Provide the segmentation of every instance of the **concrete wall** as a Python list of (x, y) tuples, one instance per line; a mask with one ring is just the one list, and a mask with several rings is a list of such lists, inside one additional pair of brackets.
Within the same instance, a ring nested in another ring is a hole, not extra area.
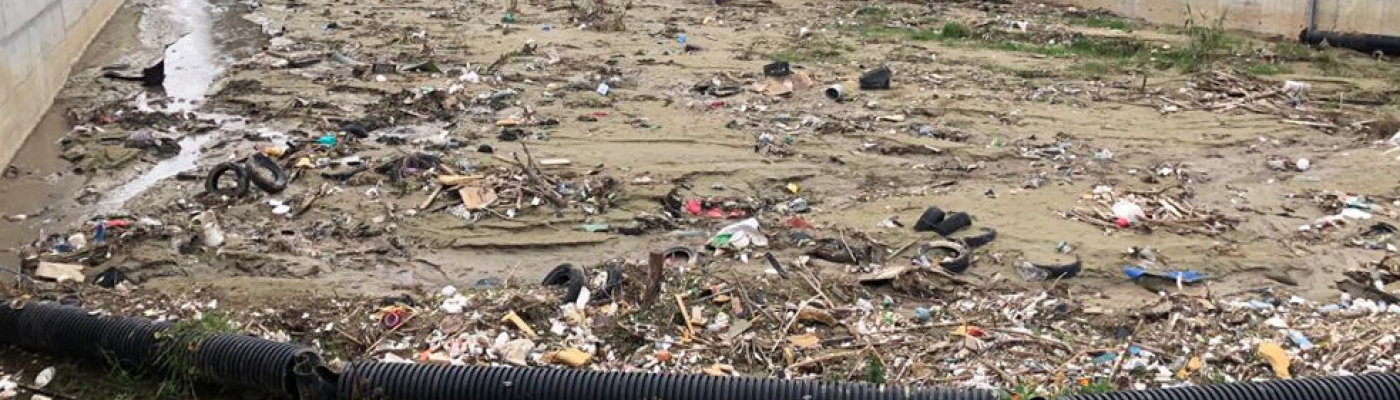
[[(1051, 3), (1076, 6), (1085, 9), (1102, 8), (1121, 15), (1143, 19), (1156, 24), (1182, 25), (1191, 14), (1197, 24), (1210, 24), (1224, 14), (1226, 29), (1250, 31), (1267, 34), (1294, 37), (1307, 26), (1308, 0), (1050, 0)], [(1317, 26), (1321, 30), (1380, 34), (1400, 36), (1400, 0), (1317, 0), (1318, 7)]]
[(0, 167), (6, 166), (45, 113), (59, 91), (64, 85), (72, 64), (83, 54), (88, 44), (125, 0), (0, 0)]

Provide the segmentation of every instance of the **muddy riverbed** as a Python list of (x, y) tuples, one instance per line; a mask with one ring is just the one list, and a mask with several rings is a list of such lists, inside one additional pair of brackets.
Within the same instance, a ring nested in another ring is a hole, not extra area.
[[(1395, 223), (1398, 176), (1385, 121), (1395, 118), (1395, 64), (1337, 49), (1282, 56), (1278, 42), (1239, 35), (1195, 70), (1159, 63), (1199, 44), (1198, 31), (1135, 24), (1134, 28), (1088, 23), (1082, 12), (1017, 3), (973, 2), (883, 5), (779, 1), (697, 2), (666, 0), (597, 6), (532, 1), (506, 13), (503, 4), (432, 0), (409, 2), (146, 0), (128, 3), (75, 70), (63, 97), (0, 182), (4, 266), (21, 265), (21, 255), (54, 256), (54, 242), (116, 217), (137, 226), (98, 255), (79, 252), (55, 256), (87, 264), (90, 274), (115, 267), (130, 278), (132, 297), (216, 292), (230, 307), (316, 295), (382, 296), (501, 281), (535, 282), (559, 263), (594, 265), (678, 245), (700, 248), (722, 227), (743, 220), (668, 209), (668, 198), (703, 199), (759, 217), (771, 247), (718, 254), (712, 268), (761, 280), (775, 279), (763, 252), (789, 263), (812, 250), (794, 235), (837, 240), (854, 260), (812, 264), (821, 276), (848, 276), (908, 263), (919, 244), (937, 236), (912, 229), (927, 207), (969, 213), (975, 229), (994, 228), (997, 240), (974, 251), (964, 277), (1001, 290), (1055, 291), (1091, 307), (1132, 312), (1160, 295), (1125, 278), (1123, 266), (1204, 273), (1207, 281), (1174, 289), (1200, 295), (1282, 288), (1312, 300), (1336, 299), (1345, 272), (1369, 266), (1391, 253), (1383, 244), (1359, 245), (1378, 223)], [(286, 189), (228, 196), (206, 194), (204, 176), (221, 163), (257, 154), (272, 154), (293, 175)], [(163, 57), (167, 76), (161, 89), (102, 78), (104, 68), (118, 64), (144, 66)], [(1021, 262), (1083, 264), (1077, 275), (1047, 282), (1026, 279)], [(1124, 197), (1149, 206), (1150, 220), (1117, 227), (1108, 209)], [(858, 76), (881, 65), (894, 71), (889, 90), (861, 90)], [(214, 214), (224, 239), (213, 245), (192, 216)], [(137, 132), (175, 144), (162, 150), (129, 147)], [(435, 160), (427, 169), (406, 166), (422, 152)], [(774, 60), (788, 61), (789, 73), (764, 74)], [(1284, 92), (1285, 80), (1307, 83), (1307, 93)], [(1359, 206), (1366, 214), (1319, 220)], [(480, 183), (446, 185), (443, 175)], [(831, 85), (841, 85), (839, 100), (826, 95)], [(96, 290), (60, 286), (54, 292)]]

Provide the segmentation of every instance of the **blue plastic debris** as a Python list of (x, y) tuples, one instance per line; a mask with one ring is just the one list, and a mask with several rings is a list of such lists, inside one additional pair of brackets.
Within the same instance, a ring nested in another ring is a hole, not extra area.
[(1116, 353), (1110, 352), (1106, 352), (1094, 358), (1093, 362), (1097, 364), (1108, 364), (1113, 362), (1117, 357)]
[(1316, 347), (1309, 340), (1309, 339), (1300, 332), (1296, 330), (1289, 330), (1287, 336), (1299, 349), (1306, 351)]
[(1196, 271), (1189, 270), (1168, 272), (1164, 273), (1150, 272), (1134, 266), (1124, 266), (1122, 270), (1125, 275), (1131, 280), (1135, 281), (1144, 277), (1155, 278), (1159, 278), (1186, 283), (1195, 283), (1203, 281), (1207, 278), (1206, 274)]
[(914, 313), (915, 321), (919, 323), (928, 323), (931, 319), (931, 310), (925, 307), (916, 307)]

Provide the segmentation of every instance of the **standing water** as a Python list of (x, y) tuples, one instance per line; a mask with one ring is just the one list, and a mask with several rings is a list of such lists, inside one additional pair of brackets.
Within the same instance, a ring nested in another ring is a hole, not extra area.
[[(158, 12), (164, 12), (185, 34), (165, 50), (165, 65), (166, 77), (163, 88), (171, 100), (163, 111), (170, 112), (194, 112), (205, 99), (211, 85), (223, 70), (224, 62), (219, 58), (214, 29), (215, 14), (217, 10), (206, 0), (167, 0)], [(196, 167), (200, 158), (200, 148), (211, 140), (215, 132), (188, 136), (179, 141), (181, 149), (178, 155), (161, 161), (137, 177), (108, 192), (96, 209), (100, 213), (120, 210), (126, 202), (147, 190), (159, 182)]]

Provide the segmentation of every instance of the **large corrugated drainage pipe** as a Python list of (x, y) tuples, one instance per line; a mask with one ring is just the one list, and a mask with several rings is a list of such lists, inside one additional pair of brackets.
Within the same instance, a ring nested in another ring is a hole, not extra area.
[(992, 400), (994, 395), (989, 391), (963, 389), (927, 388), (845, 382), (724, 377), (684, 374), (665, 374), (583, 371), (563, 369), (433, 365), (401, 363), (361, 363), (351, 365), (342, 372), (338, 386), (337, 400), (383, 399), (396, 400), (515, 399), (520, 400), (623, 400), (627, 399), (672, 400), (758, 399), (771, 400)]
[(314, 376), (314, 373), (298, 374), (295, 367), (300, 364), (321, 365), (319, 355), (309, 347), (276, 342), (236, 334), (214, 334), (198, 337), (172, 337), (171, 324), (139, 318), (127, 318), (94, 315), (80, 308), (45, 302), (30, 302), (15, 304), (5, 302), (0, 308), (0, 342), (43, 353), (105, 361), (136, 370), (158, 373), (190, 374), (207, 382), (256, 390), (275, 395), (299, 397), (297, 376)]
[[(151, 371), (193, 373), (197, 378), (219, 384), (249, 388), (269, 394), (305, 400), (448, 400), (479, 399), (504, 400), (701, 400), (735, 399), (790, 400), (992, 400), (995, 394), (982, 390), (869, 385), (863, 383), (589, 371), (547, 368), (471, 367), (392, 363), (351, 363), (338, 375), (330, 371), (311, 348), (240, 335), (218, 334), (195, 338), (172, 338), (172, 326), (143, 319), (95, 316), (79, 308), (43, 302), (16, 304), (0, 301), (0, 342), (46, 353), (101, 359)], [(1400, 400), (1400, 373), (1268, 381), (1066, 396), (1056, 400)]]
[(1380, 374), (1250, 382), (1104, 393), (1062, 397), (1055, 400), (1395, 400), (1400, 399), (1400, 373)]

